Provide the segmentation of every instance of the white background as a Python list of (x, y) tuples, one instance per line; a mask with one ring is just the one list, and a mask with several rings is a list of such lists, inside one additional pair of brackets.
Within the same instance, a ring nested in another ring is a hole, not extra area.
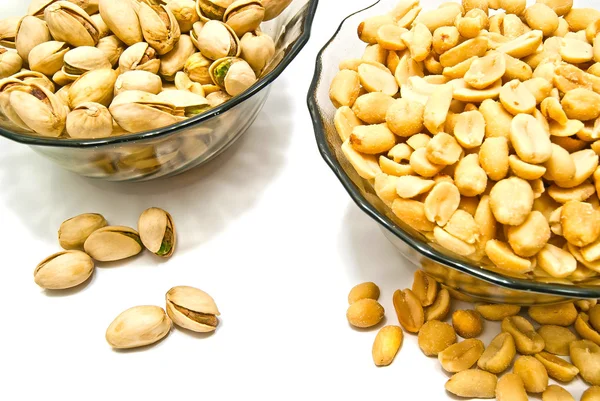
[[(305, 100), (317, 52), (334, 32), (343, 17), (370, 4), (370, 0), (321, 0), (310, 43), (274, 85), (270, 98), (255, 124), (233, 148), (208, 165), (174, 178), (149, 183), (121, 184), (84, 179), (65, 171), (21, 145), (0, 139), (0, 302), (2, 309), (0, 332), (0, 400), (127, 400), (157, 399), (364, 400), (368, 399), (437, 400), (450, 399), (443, 387), (448, 378), (434, 358), (426, 358), (418, 349), (415, 336), (406, 335), (403, 347), (391, 367), (375, 368), (371, 358), (371, 346), (377, 330), (353, 330), (346, 321), (347, 293), (353, 285), (367, 280), (379, 283), (388, 324), (398, 324), (391, 301), (393, 290), (410, 286), (414, 269), (386, 240), (376, 225), (351, 202), (318, 153)], [(178, 229), (178, 248), (173, 258), (165, 262), (147, 254), (123, 262), (100, 266), (87, 286), (66, 292), (44, 292), (33, 282), (33, 269), (43, 258), (59, 250), (56, 233), (61, 221), (83, 212), (100, 212), (113, 224), (136, 226), (138, 215), (149, 206), (163, 207), (172, 214)], [(199, 287), (214, 296), (222, 314), (219, 329), (212, 335), (199, 335), (174, 329), (165, 340), (154, 346), (127, 352), (114, 352), (103, 339), (107, 326), (122, 311), (134, 305), (153, 304), (164, 306), (164, 293), (175, 284)], [(24, 11), (24, 2), (1, 0), (0, 17)], [(487, 321), (484, 335), (486, 344), (500, 329)], [(579, 382), (569, 388), (578, 399), (585, 386)]]

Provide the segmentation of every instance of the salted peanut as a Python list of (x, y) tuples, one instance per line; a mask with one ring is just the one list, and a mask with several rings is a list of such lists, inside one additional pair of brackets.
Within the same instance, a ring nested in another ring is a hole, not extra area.
[(587, 312), (598, 304), (596, 299), (592, 300), (587, 299), (585, 300), (581, 300), (575, 301), (575, 304), (577, 308), (581, 311)]
[(542, 177), (546, 172), (546, 168), (541, 165), (527, 163), (521, 160), (518, 156), (514, 155), (510, 155), (509, 160), (509, 165), (514, 175), (518, 177), (529, 181), (538, 179)]
[(562, 226), (560, 222), (560, 217), (562, 213), (562, 207), (559, 207), (553, 211), (550, 215), (548, 219), (549, 224), (552, 232), (557, 235), (561, 236), (563, 235), (562, 230)]
[(383, 65), (387, 58), (387, 50), (383, 48), (378, 44), (374, 44), (372, 45), (368, 45), (365, 50), (362, 56), (362, 59), (368, 61), (373, 61), (379, 63)]
[(372, 354), (373, 360), (376, 366), (387, 366), (392, 363), (402, 344), (403, 340), (403, 334), (402, 329), (398, 326), (385, 326), (378, 332), (374, 341), (372, 349)]
[(500, 378), (497, 383), (496, 392), (495, 396), (497, 401), (527, 401), (528, 399), (524, 384), (521, 378), (517, 374), (511, 373), (507, 373)]
[(438, 283), (432, 278), (420, 270), (417, 270), (414, 275), (414, 278), (412, 288), (413, 293), (418, 297), (423, 307), (427, 306), (432, 305), (436, 299), (438, 292)]
[(332, 102), (337, 109), (343, 106), (352, 106), (358, 97), (360, 92), (360, 82), (358, 74), (354, 71), (350, 70), (342, 70), (337, 73), (332, 82), (330, 88), (329, 95)]
[(550, 129), (549, 124), (547, 120), (540, 111), (536, 108), (537, 109), (534, 109), (532, 114), (534, 118), (535, 118), (542, 127), (546, 133), (548, 133)]
[(483, 322), (479, 313), (473, 310), (458, 310), (453, 313), (452, 318), (452, 325), (454, 329), (458, 335), (464, 338), (473, 338), (479, 336), (483, 330)]
[(511, 142), (519, 158), (528, 163), (537, 164), (542, 163), (550, 159), (552, 152), (551, 142), (546, 132), (541, 124), (533, 116), (526, 114), (517, 114), (514, 118), (511, 124), (510, 137)]
[(354, 327), (363, 328), (371, 327), (376, 325), (381, 321), (384, 316), (384, 309), (375, 299), (365, 298), (351, 304), (348, 309), (346, 314), (348, 322)]
[(498, 374), (506, 370), (510, 365), (516, 353), (514, 338), (508, 333), (504, 332), (497, 335), (489, 344), (477, 362), (479, 368), (490, 372)]
[(573, 89), (580, 88), (588, 89), (596, 91), (600, 88), (600, 80), (595, 76), (584, 71), (576, 66), (568, 64), (560, 64), (554, 68), (555, 74), (552, 81), (558, 91), (565, 93)]
[(438, 353), (438, 359), (444, 370), (448, 372), (454, 373), (470, 369), (478, 360), (484, 351), (484, 345), (482, 341), (478, 339), (468, 339), (458, 343), (451, 345), (442, 351)]
[(496, 182), (490, 193), (490, 205), (495, 218), (500, 224), (515, 225), (519, 225), (523, 223), (532, 209), (534, 197), (530, 184), (526, 181), (516, 177), (512, 177)]
[(479, 203), (479, 198), (477, 197), (461, 197), (461, 202), (460, 202), (458, 210), (460, 210), (464, 211), (474, 217), (478, 207)]
[(597, 64), (600, 60), (600, 38), (597, 34), (596, 36), (593, 40), (593, 60), (597, 63), (593, 65), (596, 67), (592, 69), (592, 65), (588, 70), (588, 72), (595, 75), (595, 76), (599, 76), (597, 71), (599, 66)]
[(426, 155), (428, 160), (432, 163), (440, 165), (452, 165), (458, 161), (462, 153), (462, 149), (454, 137), (443, 132), (440, 132), (429, 141), (426, 147)]
[(406, 49), (406, 45), (400, 38), (401, 35), (407, 32), (406, 28), (402, 28), (393, 23), (388, 24), (380, 25), (377, 31), (376, 36), (376, 42), (383, 48), (387, 50), (396, 51), (400, 51)]
[(389, 151), (396, 143), (396, 137), (388, 128), (386, 124), (379, 124), (377, 125), (363, 125), (355, 127), (350, 135), (349, 142), (352, 147), (359, 152), (374, 155)]
[(522, 113), (528, 114), (532, 113), (536, 106), (536, 100), (534, 96), (527, 88), (524, 84), (517, 80), (513, 80), (505, 84), (500, 91), (499, 96), (501, 102), (505, 109), (514, 115)]
[(503, 106), (499, 102), (489, 99), (482, 101), (479, 110), (483, 116), (485, 121), (485, 138), (494, 137), (503, 137), (508, 138), (510, 134), (510, 126), (513, 116), (505, 110)]
[(393, 175), (389, 175), (385, 173), (381, 173), (376, 176), (374, 180), (373, 187), (377, 195), (387, 206), (391, 208), (394, 200), (398, 197), (396, 190), (396, 184), (399, 177)]
[(567, 248), (570, 253), (575, 257), (578, 262), (590, 270), (591, 270), (597, 273), (600, 273), (600, 263), (599, 261), (591, 262), (586, 261), (582, 256), (579, 248), (569, 243), (567, 243)]
[(579, 372), (579, 369), (573, 365), (567, 362), (563, 359), (547, 352), (541, 352), (535, 355), (535, 358), (543, 364), (546, 369), (549, 376), (554, 379), (563, 382), (568, 382), (574, 379)]
[(594, 22), (600, 18), (600, 11), (592, 8), (572, 8), (564, 17), (568, 23), (571, 31), (578, 31), (586, 29), (588, 25)]
[(486, 23), (489, 25), (487, 14), (480, 10), (471, 10), (463, 16), (459, 14), (456, 18), (454, 23), (458, 30), (460, 34), (463, 38), (473, 38), (479, 35), (480, 31), (485, 28)]
[(500, 269), (510, 272), (519, 273), (523, 274), (532, 271), (533, 267), (529, 259), (518, 257), (512, 250), (508, 244), (497, 240), (489, 240), (485, 245), (485, 252), (489, 259)]
[(600, 95), (590, 90), (581, 88), (577, 88), (566, 93), (561, 102), (564, 110), (568, 117), (569, 118), (583, 121), (595, 119), (600, 116)]
[(572, 188), (582, 184), (593, 175), (599, 164), (599, 157), (592, 149), (587, 149), (575, 152), (570, 155), (576, 167), (576, 172), (574, 176), (571, 180), (563, 181), (557, 181), (556, 184), (561, 187), (566, 188)]
[(416, 61), (423, 61), (431, 51), (433, 38), (432, 34), (428, 28), (423, 23), (416, 23), (411, 30), (401, 35), (401, 40), (405, 43), (409, 50), (412, 58)]
[(438, 86), (427, 101), (424, 112), (424, 124), (431, 134), (436, 134), (442, 130), (445, 123), (452, 99), (453, 91), (453, 86), (446, 84)]
[(413, 333), (418, 333), (424, 323), (424, 311), (419, 299), (417, 297), (409, 288), (402, 291), (396, 290), (393, 296), (393, 303), (399, 322), (406, 331)]
[(497, 225), (490, 204), (490, 197), (487, 195), (481, 197), (480, 201), (474, 216), (474, 219), (478, 226), (480, 231), (480, 235), (479, 240), (480, 247), (484, 247), (487, 242), (495, 237), (496, 233), (496, 227)]
[(428, 220), (441, 226), (444, 226), (449, 220), (458, 208), (460, 201), (460, 192), (456, 186), (447, 182), (442, 182), (435, 185), (428, 195), (424, 202), (425, 214)]
[(368, 64), (361, 64), (358, 68), (358, 74), (362, 87), (369, 92), (380, 92), (392, 96), (398, 93), (399, 87), (394, 76), (389, 72)]
[(562, 125), (555, 121), (551, 121), (548, 127), (550, 135), (554, 137), (568, 137), (576, 135), (584, 128), (584, 123), (578, 120), (567, 120), (566, 124)]
[(400, 0), (395, 6), (388, 14), (392, 16), (396, 22), (402, 18), (409, 13), (412, 9), (417, 8), (419, 4), (419, 0)]
[(490, 18), (490, 32), (491, 32), (503, 35), (509, 41), (523, 34), (529, 30), (517, 15), (513, 14), (506, 14), (503, 12), (496, 14)]
[(593, 47), (589, 44), (580, 40), (564, 37), (562, 40), (562, 44), (560, 48), (560, 55), (564, 61), (575, 64), (584, 63), (593, 60)]
[(525, 257), (531, 257), (537, 254), (546, 244), (551, 235), (550, 228), (546, 219), (540, 212), (532, 211), (527, 218), (524, 223), (518, 226), (511, 226), (508, 228), (507, 239), (513, 250), (518, 256)]
[(573, 303), (567, 303), (552, 305), (547, 305), (533, 306), (529, 307), (528, 312), (529, 316), (535, 321), (540, 324), (550, 324), (562, 326), (569, 326), (574, 323), (577, 317), (577, 311)]
[(561, 387), (557, 385), (550, 385), (542, 394), (542, 401), (576, 401), (573, 397), (568, 391)]
[(456, 342), (456, 334), (453, 328), (449, 324), (435, 320), (430, 320), (432, 321), (425, 322), (419, 331), (418, 340), (419, 347), (426, 356), (436, 356), (441, 352)]
[(571, 9), (573, 5), (573, 0), (538, 0), (535, 2), (544, 4), (551, 8), (558, 16), (562, 16), (568, 13)]
[(420, 63), (412, 59), (409, 51), (407, 49), (401, 53), (395, 70), (394, 75), (399, 87), (401, 87), (407, 83), (410, 77), (418, 76), (423, 77), (424, 75), (422, 63)]
[(582, 247), (592, 243), (600, 236), (600, 212), (594, 209), (591, 204), (578, 201), (570, 201), (564, 204), (561, 214), (561, 222), (563, 235), (568, 242), (578, 247)]
[(588, 383), (596, 386), (600, 385), (600, 346), (588, 340), (581, 340), (570, 343), (570, 358), (572, 363), (579, 369), (581, 377)]
[(587, 389), (582, 395), (580, 401), (600, 401), (600, 387), (598, 386), (592, 386)]
[(350, 292), (348, 296), (348, 303), (352, 304), (362, 299), (369, 299), (378, 300), (380, 295), (380, 289), (375, 283), (371, 282), (364, 282), (353, 287)]
[(600, 331), (600, 305), (594, 305), (588, 309), (589, 311), (589, 323), (595, 330)]
[(590, 318), (585, 312), (580, 312), (574, 324), (575, 329), (579, 335), (583, 338), (591, 341), (599, 345), (600, 345), (600, 334), (590, 323)]
[(558, 20), (558, 28), (554, 31), (552, 35), (555, 37), (564, 37), (568, 32), (569, 34), (569, 26), (565, 19), (563, 17), (559, 17)]
[(590, 145), (592, 150), (597, 154), (600, 156), (600, 140), (599, 140), (597, 141), (596, 141)]
[(526, 319), (520, 316), (513, 316), (503, 319), (502, 324), (502, 331), (511, 334), (515, 342), (516, 349), (523, 355), (530, 355), (535, 354), (543, 350), (545, 344), (543, 339), (539, 334), (535, 332), (533, 325)]
[(405, 28), (409, 28), (413, 23), (421, 12), (422, 8), (418, 6), (415, 6), (409, 11), (401, 18), (397, 20), (396, 24), (400, 27)]
[(538, 267), (539, 266), (550, 275), (556, 278), (564, 278), (569, 276), (577, 269), (577, 261), (570, 253), (560, 248), (550, 244), (546, 244), (537, 256)]
[(466, 149), (476, 148), (482, 144), (485, 133), (485, 120), (482, 113), (477, 110), (460, 113), (457, 117), (457, 120), (454, 129), (454, 134), (458, 142)]
[[(545, 192), (537, 199), (535, 199), (533, 209), (542, 213), (549, 222), (550, 215), (554, 212), (556, 208), (560, 207), (561, 205), (549, 196), (547, 192)], [(560, 222), (560, 217), (558, 217), (558, 221)]]
[(350, 142), (349, 138), (342, 144), (341, 148), (344, 155), (359, 175), (361, 177), (368, 180), (374, 179), (376, 175), (382, 172), (377, 161), (377, 158), (373, 155), (368, 155), (360, 153), (354, 149)]
[(389, 71), (389, 69), (383, 64), (379, 62), (370, 60), (358, 59), (347, 59), (340, 62), (339, 66), (339, 70), (350, 70), (358, 72), (358, 67), (363, 64), (366, 64), (374, 66), (384, 71)]
[(474, 153), (466, 156), (459, 161), (456, 167), (454, 177), (454, 181), (461, 195), (470, 197), (479, 195), (485, 192), (487, 184), (487, 176), (484, 170), (480, 167), (478, 155)]
[(547, 97), (543, 99), (540, 105), (540, 109), (543, 115), (548, 119), (554, 120), (557, 123), (564, 126), (570, 121), (565, 113), (559, 100), (553, 97)]
[(442, 54), (458, 45), (460, 37), (458, 30), (455, 26), (444, 26), (436, 29), (433, 34), (433, 41), (432, 39), (433, 50), (438, 54)]
[(506, 71), (503, 77), (504, 81), (510, 81), (516, 79), (521, 81), (525, 81), (533, 77), (533, 71), (531, 66), (524, 62), (507, 54), (505, 54)]
[(531, 29), (540, 30), (546, 36), (550, 36), (558, 27), (558, 16), (554, 10), (548, 6), (542, 3), (536, 3), (525, 10), (524, 15), (525, 20)]
[(393, 201), (392, 208), (393, 213), (403, 222), (416, 230), (423, 232), (432, 232), (435, 226), (435, 224), (429, 221), (426, 217), (423, 203), (413, 200), (397, 199)]
[(431, 163), (426, 156), (427, 152), (425, 147), (422, 147), (415, 150), (412, 154), (410, 160), (410, 165), (413, 170), (418, 174), (422, 176), (427, 178), (432, 177), (439, 173), (445, 166)]
[(406, 144), (411, 147), (413, 151), (421, 148), (426, 148), (431, 140), (430, 136), (426, 134), (421, 133), (419, 134), (414, 135), (407, 139)]
[(480, 90), (470, 88), (464, 79), (456, 79), (449, 82), (454, 87), (453, 98), (468, 103), (480, 103), (487, 99), (494, 99), (498, 98), (502, 85), (501, 79), (486, 89)]
[(532, 30), (534, 31), (527, 32), (507, 43), (502, 45), (496, 49), (498, 51), (519, 59), (523, 58), (532, 54), (536, 51), (542, 42), (543, 34), (540, 30)]
[(593, 185), (589, 183), (585, 183), (575, 188), (561, 188), (556, 185), (551, 185), (548, 189), (548, 193), (556, 202), (564, 204), (570, 201), (583, 201), (587, 199), (594, 194), (595, 190)]
[(436, 320), (444, 320), (449, 312), (450, 308), (450, 296), (448, 290), (444, 288), (441, 288), (438, 293), (433, 304), (425, 308), (424, 311), (425, 321)]
[(477, 249), (475, 246), (457, 238), (449, 233), (443, 229), (439, 227), (435, 227), (433, 232), (435, 241), (440, 245), (450, 251), (462, 256), (467, 256), (471, 255), (475, 253)]
[(426, 69), (429, 73), (434, 74), (442, 74), (444, 68), (439, 61), (439, 57), (434, 53), (432, 52), (427, 56), (423, 62)]
[(420, 12), (414, 23), (422, 23), (432, 32), (441, 27), (446, 26), (452, 26), (457, 16), (462, 13), (461, 6), (455, 3), (453, 4), (448, 4), (448, 7), (444, 7), (443, 12), (438, 9)]
[(576, 134), (578, 138), (587, 142), (594, 142), (600, 139), (600, 118), (593, 121), (589, 121), (585, 123), (583, 128), (578, 132)]
[[(488, 39), (488, 49), (495, 50), (502, 45), (511, 41), (511, 39), (499, 33), (483, 30), (480, 32), (480, 36), (484, 37)], [(491, 25), (492, 20), (493, 16), (489, 20)]]
[(544, 339), (545, 345), (544, 350), (552, 354), (568, 356), (569, 354), (569, 346), (570, 342), (577, 341), (577, 336), (572, 331), (565, 327), (554, 325), (542, 325), (537, 332)]
[(472, 215), (464, 210), (458, 209), (452, 216), (448, 222), (444, 227), (446, 231), (455, 237), (469, 244), (475, 244), (479, 238), (479, 228)]
[[(577, 269), (567, 278), (573, 282), (577, 282), (588, 281), (593, 278), (598, 278), (599, 273), (593, 270), (588, 268), (582, 264), (578, 262)], [(578, 308), (582, 311), (584, 309)]]
[(440, 55), (440, 63), (445, 67), (451, 67), (472, 57), (480, 57), (484, 56), (487, 50), (487, 39), (483, 37), (475, 37), (477, 38), (470, 39), (446, 51)]
[(533, 356), (520, 356), (515, 361), (513, 368), (513, 372), (522, 378), (525, 388), (528, 393), (542, 393), (548, 386), (548, 374), (543, 364)]
[(399, 64), (400, 60), (400, 58), (397, 51), (388, 51), (388, 53), (386, 61), (386, 66), (394, 76), (395, 77), (396, 70)]
[(532, 93), (536, 100), (536, 104), (540, 104), (543, 100), (550, 96), (550, 93), (553, 87), (551, 83), (546, 80), (542, 78), (533, 78), (524, 82), (523, 81), (523, 85)]
[(393, 133), (402, 137), (409, 137), (420, 132), (424, 127), (423, 122), (424, 106), (418, 103), (410, 102), (405, 99), (396, 99), (386, 110), (385, 120)]
[(366, 43), (373, 44), (377, 44), (377, 33), (380, 27), (386, 25), (390, 24), (394, 24), (395, 21), (391, 15), (381, 15), (368, 18), (359, 24), (357, 32), (359, 39)]
[(479, 57), (473, 56), (453, 66), (449, 67), (444, 67), (442, 73), (443, 76), (450, 80), (463, 78), (469, 70), (472, 65)]
[(506, 317), (513, 316), (519, 313), (521, 308), (517, 305), (501, 304), (476, 304), (475, 309), (481, 316), (487, 320), (494, 321), (501, 321)]
[(395, 162), (399, 163), (402, 162), (408, 162), (413, 151), (411, 147), (405, 143), (400, 143), (395, 146), (388, 152), (387, 156)]
[(356, 126), (362, 125), (362, 122), (356, 116), (350, 107), (346, 106), (342, 106), (336, 110), (334, 118), (334, 125), (338, 134), (342, 141), (345, 141), (349, 138), (352, 131)]
[(445, 383), (445, 389), (449, 392), (460, 397), (471, 398), (494, 398), (497, 382), (497, 378), (494, 374), (484, 371), (472, 369), (468, 369), (455, 374)]
[(406, 176), (398, 177), (396, 187), (396, 191), (398, 195), (402, 198), (406, 199), (410, 199), (427, 192), (435, 185), (435, 181), (431, 180), (426, 180), (422, 178), (415, 176), (408, 175)]
[(390, 95), (379, 92), (374, 92), (372, 93), (367, 93), (357, 98), (352, 107), (352, 110), (359, 119), (368, 124), (378, 124), (386, 122), (386, 116), (389, 109), (395, 104), (396, 100)]

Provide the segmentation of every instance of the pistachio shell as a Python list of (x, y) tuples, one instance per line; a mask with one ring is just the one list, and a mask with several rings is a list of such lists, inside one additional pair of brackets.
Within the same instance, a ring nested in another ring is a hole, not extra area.
[(17, 52), (11, 51), (4, 49), (0, 48), (0, 78), (6, 78), (17, 73), (21, 68), (23, 64), (23, 61)]
[(181, 35), (180, 39), (172, 50), (161, 58), (159, 73), (164, 80), (169, 81), (174, 81), (176, 73), (182, 70), (187, 60), (196, 50), (189, 36), (187, 35)]
[(57, 290), (71, 288), (81, 284), (89, 279), (94, 270), (94, 262), (86, 253), (75, 250), (70, 250), (57, 253), (47, 258), (38, 265), (34, 272), (34, 281), (41, 287), (46, 289)]
[(141, 25), (138, 16), (132, 3), (130, 0), (99, 0), (99, 11), (102, 18), (110, 30), (122, 41), (129, 46), (143, 41), (143, 37)]
[(256, 82), (256, 75), (248, 63), (243, 59), (232, 57), (225, 57), (214, 62), (210, 69), (210, 73), (214, 83), (224, 89), (230, 96), (236, 96), (243, 92)]
[(166, 298), (167, 313), (176, 325), (197, 332), (210, 332), (215, 330), (219, 322), (217, 318), (220, 313), (213, 299), (210, 295), (199, 289), (187, 286), (172, 287), (167, 293)]
[(179, 25), (172, 12), (165, 5), (149, 5), (143, 2), (140, 4), (138, 13), (141, 25), (143, 35), (147, 43), (155, 49), (159, 55), (163, 55), (171, 51), (179, 40), (181, 33)]
[(65, 74), (70, 76), (77, 77), (89, 71), (100, 69), (111, 69), (112, 65), (106, 55), (102, 50), (95, 47), (87, 46), (81, 46), (68, 51), (64, 56), (64, 65), (62, 69)]
[(59, 1), (47, 6), (44, 12), (44, 16), (51, 34), (55, 40), (65, 42), (73, 46), (95, 46), (98, 42), (100, 32), (88, 14), (80, 7), (72, 3), (65, 1)]
[(206, 20), (215, 20), (222, 21), (226, 10), (235, 0), (197, 0), (196, 5), (196, 10), (199, 15)]
[(117, 72), (108, 68), (94, 70), (87, 72), (77, 79), (72, 85), (69, 91), (70, 104), (71, 110), (85, 102), (92, 102), (99, 103), (107, 107), (111, 102), (113, 98), (114, 85), (118, 76)]
[(232, 28), (238, 37), (242, 37), (245, 33), (255, 31), (260, 26), (265, 16), (265, 9), (262, 5), (261, 1), (257, 0), (237, 0), (228, 7), (224, 15), (223, 21)]
[(55, 92), (55, 87), (53, 83), (43, 74), (39, 72), (24, 70), (14, 75), (10, 78), (16, 79), (28, 84), (32, 84), (34, 83), (44, 87), (51, 92)]
[(193, 24), (199, 20), (199, 16), (196, 11), (196, 5), (194, 0), (170, 0), (166, 5), (175, 17), (179, 25), (181, 32), (189, 32), (192, 28)]
[(52, 40), (48, 26), (44, 21), (32, 16), (25, 16), (20, 22), (17, 27), (15, 45), (18, 53), (25, 62), (28, 62), (28, 57), (31, 50), (38, 45)]
[(222, 91), (218, 91), (210, 93), (206, 97), (206, 98), (212, 108), (216, 107), (226, 102), (232, 98), (231, 96), (226, 93)]
[(61, 69), (55, 73), (52, 77), (52, 81), (58, 85), (61, 86), (66, 86), (71, 84), (78, 78), (73, 76), (67, 75)]
[(10, 93), (10, 104), (12, 108), (22, 121), (29, 129), (42, 136), (57, 137), (61, 135), (65, 128), (66, 118), (66, 114), (65, 105), (51, 92), (41, 85), (35, 84), (30, 84), (25, 90), (17, 90)]
[(127, 349), (150, 345), (160, 340), (169, 334), (172, 326), (171, 321), (163, 309), (157, 306), (138, 306), (126, 310), (119, 315), (108, 327), (106, 333), (106, 340), (114, 349)]
[(206, 22), (202, 21), (197, 21), (199, 22), (194, 23), (192, 27), (192, 29), (189, 33), (192, 41), (198, 50), (200, 50), (199, 44), (198, 41), (198, 37)]
[(107, 221), (102, 215), (94, 213), (86, 213), (74, 217), (63, 222), (60, 227), (58, 233), (58, 239), (60, 244), (63, 249), (69, 250), (82, 248), (87, 238), (95, 231), (107, 225)]
[(104, 52), (105, 56), (106, 56), (113, 67), (118, 63), (121, 56), (126, 48), (125, 43), (121, 41), (116, 35), (111, 35), (100, 39), (96, 47)]
[(204, 56), (212, 60), (216, 60), (225, 57), (238, 56), (240, 52), (239, 40), (233, 30), (227, 25), (219, 21), (215, 21), (213, 20), (206, 23), (199, 33), (197, 39), (198, 47)]
[(270, 36), (260, 32), (249, 32), (244, 35), (240, 41), (241, 52), (240, 57), (247, 61), (254, 71), (257, 76), (260, 76), (265, 69), (273, 59), (275, 52), (275, 45), (273, 40)]
[(65, 105), (71, 104), (68, 96), (68, 92), (70, 88), (71, 84), (72, 83), (69, 83), (58, 90), (55, 94)]
[(175, 249), (176, 241), (176, 234), (175, 227), (173, 223), (171, 215), (167, 212), (158, 208), (151, 208), (144, 211), (141, 215), (138, 222), (138, 229), (142, 243), (151, 252), (159, 256), (166, 257), (171, 257)]
[(201, 96), (205, 98), (205, 93), (203, 88), (201, 84), (196, 82), (193, 82), (185, 72), (180, 71), (176, 74), (174, 83), (178, 90), (185, 90)]
[(119, 67), (120, 73), (133, 70), (142, 70), (157, 74), (159, 70), (161, 61), (157, 57), (157, 52), (145, 42), (141, 42), (131, 46), (124, 51), (119, 60)]
[(32, 49), (29, 54), (29, 63), (30, 69), (44, 74), (48, 76), (52, 76), (62, 67), (65, 54), (69, 51), (69, 47), (65, 42), (53, 41), (47, 41), (49, 42), (41, 43)]
[(128, 227), (118, 226), (108, 226), (99, 229), (93, 232), (84, 243), (84, 251), (95, 260), (105, 262), (121, 260), (137, 255), (142, 251), (142, 245), (138, 232)]
[(108, 36), (112, 34), (112, 33), (100, 14), (93, 14), (95, 15), (90, 15), (90, 17), (98, 29), (99, 35), (99, 39), (101, 39)]
[(270, 21), (278, 16), (291, 4), (292, 0), (261, 0), (263, 5), (265, 8), (265, 17), (264, 21)]
[(75, 108), (67, 115), (66, 126), (68, 135), (72, 138), (81, 138), (88, 139), (109, 137), (112, 134), (113, 122), (112, 116), (106, 107), (99, 103), (85, 102)]
[[(32, 0), (28, 8), (28, 15), (35, 16), (39, 18), (44, 18), (44, 14), (45, 10), (49, 5), (58, 1), (59, 0)], [(97, 10), (97, 0), (67, 0), (70, 2), (75, 4), (85, 10), (89, 15), (94, 14)]]
[(129, 132), (138, 132), (156, 129), (182, 121), (183, 117), (183, 113), (177, 110), (174, 105), (162, 101), (155, 95), (149, 93), (132, 90), (119, 94), (113, 101), (109, 109), (114, 119), (121, 127)]
[(205, 57), (199, 51), (190, 56), (186, 61), (184, 65), (183, 70), (193, 82), (196, 82), (202, 84), (208, 84), (212, 83), (212, 78), (210, 77), (209, 70), (212, 61)]
[(129, 90), (136, 90), (143, 91), (154, 94), (159, 94), (162, 90), (162, 83), (161, 78), (157, 75), (147, 71), (137, 70), (128, 71), (120, 75), (116, 80), (114, 93), (116, 97), (123, 92)]
[(5, 47), (15, 49), (15, 40), (18, 26), (22, 18), (18, 16), (13, 16), (0, 20), (0, 45)]
[(10, 95), (13, 91), (20, 90), (27, 90), (28, 85), (22, 81), (14, 78), (14, 77), (7, 78), (0, 81), (0, 120), (6, 123), (10, 123), (23, 130), (30, 131), (28, 127), (21, 119), (13, 109), (10, 103)]
[(195, 94), (189, 91), (181, 90), (170, 90), (161, 92), (158, 96), (158, 98), (168, 103), (173, 104), (177, 109), (182, 109), (185, 117), (193, 117), (210, 109), (210, 104), (203, 96)]

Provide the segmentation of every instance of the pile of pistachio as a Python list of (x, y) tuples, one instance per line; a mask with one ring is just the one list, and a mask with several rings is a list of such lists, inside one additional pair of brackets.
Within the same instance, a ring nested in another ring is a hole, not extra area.
[(72, 0), (68, 1), (33, 0), (25, 17), (12, 17), (0, 21), (0, 57), (0, 125), (20, 131), (31, 132), (41, 136), (67, 138), (99, 138), (156, 129), (193, 117), (221, 104), (245, 91), (264, 74), (275, 54), (274, 40), (260, 30), (260, 24), (279, 16), (293, 0)]
[[(474, 300), (452, 289), (441, 286), (432, 278), (421, 271), (416, 271), (412, 289), (396, 290), (393, 296), (393, 304), (399, 324), (382, 327), (374, 339), (372, 357), (376, 366), (387, 366), (391, 364), (402, 346), (405, 331), (417, 335), (418, 346), (426, 356), (437, 358), (444, 371), (451, 375), (444, 388), (450, 393), (463, 398), (494, 398), (499, 401), (527, 401), (529, 395), (541, 394), (542, 401), (574, 401), (573, 397), (561, 385), (572, 381), (578, 376), (590, 386), (582, 396), (581, 401), (600, 401), (600, 304), (595, 300), (576, 300), (559, 304), (530, 306), (525, 315), (520, 306), (505, 304), (486, 304), (476, 303), (474, 309), (458, 309), (451, 312), (453, 299), (472, 303)], [(379, 303), (380, 289), (375, 283), (367, 282), (353, 287), (348, 297), (347, 319), (352, 326), (365, 329), (378, 326), (385, 316), (384, 307)], [(478, 338), (483, 331), (486, 320), (501, 322), (501, 333), (495, 336), (487, 346)], [(549, 378), (561, 384), (550, 384)]]
[(94, 260), (101, 262), (112, 262), (126, 259), (137, 255), (145, 248), (157, 256), (167, 258), (173, 255), (176, 244), (176, 231), (171, 215), (167, 212), (158, 208), (149, 208), (142, 213), (138, 221), (138, 231), (124, 226), (108, 226), (107, 220), (101, 214), (81, 214), (62, 223), (58, 232), (59, 243), (64, 250), (45, 259), (34, 269), (34, 280), (40, 287), (50, 290), (63, 290), (77, 286), (85, 282), (92, 276), (95, 267)]

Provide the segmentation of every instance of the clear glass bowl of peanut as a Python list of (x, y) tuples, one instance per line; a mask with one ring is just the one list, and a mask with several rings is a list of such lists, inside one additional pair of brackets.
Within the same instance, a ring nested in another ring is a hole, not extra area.
[(308, 98), (321, 153), (359, 207), (380, 224), (386, 237), (410, 260), (444, 285), (479, 300), (527, 304), (550, 303), (566, 298), (600, 298), (600, 69), (600, 11), (591, 0), (463, 0), (459, 2), (404, 0), (383, 0), (347, 18), (318, 57), (317, 68)]

